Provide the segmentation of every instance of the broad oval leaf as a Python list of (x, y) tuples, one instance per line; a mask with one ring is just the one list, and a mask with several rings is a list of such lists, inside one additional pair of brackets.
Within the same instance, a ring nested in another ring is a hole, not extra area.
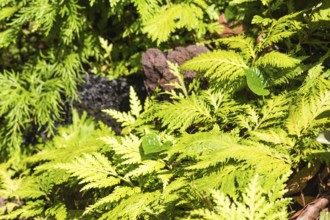
[(245, 72), (247, 80), (247, 84), (250, 90), (254, 93), (258, 95), (266, 96), (270, 94), (269, 90), (265, 89), (266, 85), (265, 81), (263, 78), (261, 71), (257, 68), (248, 68), (250, 69), (245, 69)]
[(146, 134), (142, 139), (142, 146), (144, 153), (145, 154), (160, 153), (158, 152), (164, 151), (171, 147), (172, 143), (168, 141), (167, 141), (163, 144), (162, 144), (158, 135), (154, 134)]

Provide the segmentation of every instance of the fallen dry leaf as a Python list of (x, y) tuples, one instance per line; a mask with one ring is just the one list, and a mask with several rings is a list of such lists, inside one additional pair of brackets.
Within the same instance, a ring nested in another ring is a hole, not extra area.
[(284, 195), (288, 196), (297, 193), (301, 192), (305, 187), (308, 181), (312, 179), (317, 173), (318, 172), (320, 167), (320, 163), (316, 163), (312, 165), (314, 166), (309, 167), (307, 166), (304, 167), (290, 179), (287, 185), (288, 192)]

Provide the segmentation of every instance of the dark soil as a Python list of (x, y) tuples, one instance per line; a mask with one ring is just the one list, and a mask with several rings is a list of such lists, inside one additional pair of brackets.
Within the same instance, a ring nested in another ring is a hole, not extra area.
[(142, 102), (144, 101), (147, 95), (144, 85), (143, 76), (139, 74), (131, 75), (126, 77), (122, 77), (111, 81), (105, 77), (103, 77), (91, 74), (87, 74), (83, 76), (85, 82), (78, 86), (79, 96), (79, 101), (74, 102), (73, 107), (77, 109), (80, 114), (84, 111), (88, 112), (88, 116), (94, 117), (96, 121), (101, 121), (109, 126), (115, 130), (113, 131), (120, 132), (120, 125), (106, 113), (102, 112), (103, 109), (113, 109), (121, 111), (129, 111), (129, 89), (131, 85), (137, 93), (139, 97)]

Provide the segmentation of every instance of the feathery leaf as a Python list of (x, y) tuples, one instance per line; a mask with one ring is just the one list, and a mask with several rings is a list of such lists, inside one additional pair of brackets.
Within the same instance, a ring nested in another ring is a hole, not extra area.
[(205, 76), (209, 78), (218, 82), (225, 81), (233, 81), (240, 77), (242, 77), (245, 75), (244, 70), (249, 67), (245, 63), (243, 59), (239, 54), (232, 51), (216, 50), (218, 51), (208, 52), (204, 53), (184, 63), (181, 67), (186, 70), (205, 71)]

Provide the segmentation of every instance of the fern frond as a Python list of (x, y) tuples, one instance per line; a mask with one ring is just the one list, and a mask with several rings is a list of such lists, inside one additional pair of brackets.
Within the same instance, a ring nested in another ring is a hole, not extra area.
[(130, 93), (129, 97), (130, 111), (127, 113), (112, 109), (108, 109), (102, 110), (104, 112), (108, 114), (112, 117), (118, 122), (122, 123), (123, 128), (124, 127), (128, 127), (132, 125), (133, 125), (136, 120), (140, 115), (142, 110), (142, 106), (141, 101), (140, 101), (138, 96), (133, 87), (130, 87)]
[(194, 124), (209, 122), (213, 121), (213, 117), (210, 113), (210, 108), (205, 101), (201, 98), (195, 95), (191, 95), (186, 99), (182, 99), (179, 101), (172, 103), (164, 103), (158, 106), (156, 112), (155, 116), (161, 120), (163, 125), (168, 127), (169, 129), (174, 130), (178, 129), (183, 132), (189, 127)]
[(78, 157), (70, 163), (64, 163), (55, 165), (54, 168), (66, 170), (67, 172), (81, 180), (79, 183), (82, 184), (87, 184), (80, 190), (84, 191), (93, 188), (103, 188), (116, 185), (120, 183), (120, 179), (116, 171), (112, 166), (109, 160), (103, 155), (99, 153), (95, 153), (91, 154), (84, 154), (80, 157)]
[(35, 201), (29, 201), (24, 205), (18, 209), (17, 209), (10, 213), (2, 216), (0, 216), (0, 219), (4, 219), (4, 220), (21, 218), (27, 218), (34, 217), (42, 213), (44, 209), (45, 203), (45, 201), (43, 200), (37, 200)]
[(46, 216), (53, 217), (56, 219), (60, 220), (64, 220), (67, 219), (67, 214), (68, 216), (67, 209), (64, 203), (59, 202), (50, 207), (45, 211)]
[(249, 179), (253, 176), (255, 171), (248, 165), (243, 163), (233, 163), (231, 164), (225, 164), (221, 168), (217, 168), (214, 172), (207, 171), (205, 175), (203, 171), (203, 175), (200, 177), (195, 179), (193, 182), (198, 190), (202, 192), (209, 192), (212, 190), (220, 189), (220, 190), (233, 198), (238, 198), (238, 193), (237, 191), (248, 183)]
[(244, 105), (246, 106), (242, 106), (243, 112), (243, 114), (239, 114), (235, 116), (236, 121), (235, 119), (234, 123), (236, 124), (241, 128), (247, 129), (249, 131), (253, 130), (256, 125), (257, 125), (259, 120), (259, 116), (257, 110), (251, 105)]
[[(233, 157), (238, 159), (247, 161), (248, 164), (253, 164), (255, 168), (257, 174), (264, 175), (268, 177), (269, 179), (273, 178), (275, 179), (282, 175), (287, 175), (285, 174), (291, 173), (291, 169), (292, 161), (287, 152), (283, 152), (273, 148), (273, 147), (259, 143), (253, 140), (253, 141), (242, 139), (241, 147), (237, 147), (240, 149), (238, 154)], [(267, 182), (269, 187), (272, 186), (271, 182)], [(248, 153), (255, 152), (254, 155)], [(259, 160), (264, 157), (264, 160)], [(231, 153), (234, 154), (234, 152)], [(266, 188), (266, 184), (265, 185)]]
[(326, 164), (330, 164), (330, 153), (329, 149), (316, 149), (318, 150), (313, 149), (308, 151), (307, 160), (312, 162), (313, 161), (316, 159)]
[(14, 28), (8, 28), (7, 30), (0, 32), (0, 48), (8, 47), (10, 44), (14, 42), (17, 37), (18, 33), (18, 30)]
[(329, 118), (323, 117), (317, 117), (321, 115), (321, 114), (330, 110), (330, 81), (326, 78), (326, 74), (322, 74), (323, 67), (321, 65), (317, 65), (308, 71), (308, 76), (302, 86), (298, 90), (296, 95), (295, 102), (291, 107), (290, 111), (289, 116), (286, 122), (286, 126), (290, 134), (295, 135), (299, 137), (307, 133), (315, 128), (315, 129), (319, 128), (320, 130), (324, 126), (329, 122)]
[(122, 123), (122, 126), (128, 126), (134, 123), (136, 119), (129, 113), (123, 112), (118, 111), (113, 109), (104, 109), (106, 110), (101, 110), (106, 113), (112, 117), (118, 122)]
[(297, 90), (298, 95), (307, 96), (317, 95), (321, 92), (319, 91), (324, 91), (328, 89), (330, 85), (328, 79), (326, 79), (326, 74), (327, 76), (328, 72), (324, 72), (324, 68), (321, 64), (317, 64), (308, 70), (308, 75), (303, 84), (299, 89), (298, 92)]
[(226, 122), (230, 120), (230, 118), (234, 115), (233, 112), (236, 112), (241, 110), (241, 105), (238, 105), (229, 94), (222, 90), (219, 90), (215, 92), (210, 92), (212, 91), (208, 90), (200, 94), (200, 96), (206, 101), (210, 107), (212, 113), (216, 116), (222, 119), (222, 122)]
[(174, 175), (170, 173), (164, 172), (160, 172), (157, 176), (157, 178), (161, 180), (163, 184), (163, 190), (165, 190), (170, 182), (170, 181)]
[(270, 66), (280, 68), (292, 68), (297, 66), (301, 61), (301, 60), (291, 57), (289, 55), (276, 51), (272, 51), (268, 53), (267, 53), (256, 60), (255, 65), (260, 66)]
[(255, 59), (256, 55), (254, 48), (254, 39), (250, 37), (247, 37), (243, 35), (244, 36), (236, 36), (225, 38), (220, 39), (215, 42), (217, 42), (222, 43), (226, 45), (228, 45), (229, 48), (234, 49), (240, 50), (240, 52), (246, 61), (250, 60), (251, 58), (254, 59)]
[(271, 203), (265, 195), (264, 197), (264, 192), (260, 183), (257, 176), (252, 179), (245, 192), (242, 196), (242, 200), (243, 204), (237, 204), (237, 208), (242, 210), (242, 214), (246, 216), (246, 219), (284, 219), (288, 217), (288, 214), (286, 209), (286, 205), (288, 205), (289, 199), (282, 199), (283, 194), (280, 195), (282, 197), (273, 198)]
[(308, 132), (314, 128), (324, 125), (330, 122), (330, 120), (326, 118), (317, 119), (317, 116), (321, 115), (323, 112), (330, 111), (330, 90), (323, 92), (316, 96), (308, 98), (301, 98), (301, 104), (291, 110), (286, 124), (289, 134), (295, 135), (299, 137)]
[[(208, 209), (197, 209), (190, 212), (190, 218), (188, 219), (194, 219), (213, 220), (225, 220), (225, 218), (221, 217), (216, 213), (211, 211)], [(228, 198), (225, 198), (228, 200), (221, 199), (222, 202), (225, 207), (228, 207), (228, 212), (226, 212), (225, 208), (222, 208), (223, 215), (227, 217), (230, 219), (236, 220), (235, 214), (232, 210), (230, 206), (231, 204)]]
[[(181, 203), (182, 204), (186, 202), (185, 199), (180, 196), (180, 191), (181, 193), (185, 190), (188, 189), (189, 182), (188, 182), (187, 178), (183, 177), (179, 177), (170, 182), (163, 191), (162, 195), (162, 199), (164, 199), (164, 203), (171, 203), (177, 201)], [(181, 204), (176, 203), (176, 205), (178, 205), (179, 206)]]
[(16, 6), (12, 7), (5, 7), (0, 9), (0, 21), (4, 20), (11, 17), (18, 9), (18, 7), (14, 7)]
[(120, 159), (124, 161), (122, 163), (123, 165), (130, 164), (137, 164), (141, 162), (142, 160), (140, 152), (140, 147), (141, 143), (140, 139), (136, 136), (132, 134), (131, 134), (127, 136), (124, 136), (118, 139), (114, 137), (107, 137), (101, 138), (110, 148), (111, 149), (105, 151), (109, 151), (112, 150), (114, 151), (116, 155), (120, 156)]
[(161, 0), (132, 0), (132, 1), (137, 9), (142, 21), (142, 23), (145, 23), (151, 19), (155, 13), (159, 10), (160, 6)]
[(267, 41), (266, 39), (264, 45), (267, 46), (271, 45), (273, 43), (277, 43), (284, 39), (291, 37), (291, 36), (296, 33), (292, 31), (276, 31), (278, 32), (272, 31), (276, 33), (271, 33), (271, 37), (268, 37)]
[[(238, 138), (231, 135), (217, 132), (201, 132), (191, 135), (187, 134), (183, 136), (177, 144), (168, 151), (168, 158), (175, 155), (175, 159), (185, 161), (190, 159), (191, 163), (185, 169), (189, 174), (195, 176), (192, 180), (197, 189), (206, 191), (219, 188), (234, 198), (237, 196), (237, 187), (243, 187), (251, 177), (257, 174), (269, 178), (267, 183), (271, 183), (270, 179), (274, 180), (283, 175), (291, 172), (291, 161), (287, 152), (281, 149), (282, 151), (273, 149), (273, 147), (267, 146), (254, 141), (239, 140)], [(263, 183), (266, 189), (271, 189), (272, 184)]]
[(196, 217), (206, 219), (238, 219), (244, 219), (248, 220), (261, 219), (285, 219), (288, 217), (288, 213), (285, 207), (289, 204), (289, 199), (283, 199), (284, 191), (280, 189), (284, 187), (283, 180), (277, 181), (277, 185), (282, 185), (279, 189), (274, 189), (274, 192), (267, 193), (264, 189), (260, 181), (258, 176), (255, 176), (250, 182), (242, 196), (239, 200), (235, 200), (232, 203), (231, 200), (219, 191), (212, 191), (212, 196), (214, 204), (213, 210), (211, 211), (207, 209), (201, 209), (193, 210), (190, 215), (192, 217)]
[(37, 178), (29, 177), (28, 177), (24, 179), (24, 184), (21, 184), (17, 191), (14, 193), (22, 198), (30, 198), (34, 199), (42, 197), (47, 195), (40, 187), (39, 183), (37, 182)]
[(158, 105), (154, 107), (154, 117), (160, 119), (163, 125), (168, 127), (169, 130), (173, 131), (178, 129), (182, 132), (191, 126), (197, 126), (201, 130), (209, 128), (212, 123), (219, 120), (219, 123), (227, 123), (235, 110), (239, 110), (240, 106), (236, 102), (231, 99), (229, 94), (221, 90), (215, 92), (209, 91), (204, 91), (199, 94), (192, 94), (186, 98), (183, 97), (179, 98), (171, 103), (166, 102)]
[(53, 163), (64, 162), (70, 161), (83, 153), (87, 153), (94, 152), (103, 147), (97, 139), (97, 137), (101, 136), (101, 132), (97, 130), (94, 122), (91, 118), (87, 118), (87, 114), (85, 111), (80, 117), (76, 110), (72, 110), (72, 125), (64, 127), (58, 127), (58, 134), (54, 137), (52, 141), (47, 143), (43, 150), (25, 159), (25, 161), (30, 163), (34, 163), (42, 161), (50, 161), (50, 163), (44, 163), (36, 168), (38, 170), (49, 169)]
[[(172, 63), (169, 61), (167, 61), (167, 64), (172, 74), (177, 78), (178, 82), (176, 82), (168, 84), (169, 86), (173, 86), (174, 88), (179, 89), (181, 90), (184, 96), (184, 97), (188, 97), (188, 90), (185, 85), (184, 81), (184, 77), (183, 74), (180, 73), (179, 69), (179, 65), (176, 63)], [(172, 96), (171, 97), (171, 98), (176, 99), (180, 99), (180, 95), (179, 97), (173, 90), (168, 92), (170, 93), (166, 93)]]
[(100, 199), (94, 204), (87, 207), (84, 213), (84, 215), (91, 213), (98, 209), (98, 208), (107, 204), (117, 203), (123, 199), (127, 198), (127, 197), (137, 193), (139, 193), (141, 192), (139, 187), (133, 187), (119, 186), (121, 187), (116, 187), (112, 193), (107, 196)]
[[(253, 142), (248, 144), (244, 142), (244, 145), (238, 144), (234, 144), (230, 147), (223, 147), (220, 145), (212, 147), (218, 148), (211, 153), (206, 153), (199, 157), (199, 161), (194, 165), (188, 167), (189, 170), (199, 170), (214, 166), (218, 164), (226, 162), (230, 158), (231, 158), (237, 161), (245, 161), (254, 167), (256, 173), (270, 176), (274, 175), (278, 177), (280, 174), (284, 174), (290, 171), (290, 160), (288, 156), (282, 153), (276, 151), (264, 145)], [(261, 162), (261, 157), (263, 159)]]
[(137, 177), (149, 174), (155, 172), (159, 171), (160, 170), (165, 167), (166, 164), (164, 162), (152, 160), (144, 160), (140, 166), (126, 174), (125, 177), (125, 178), (134, 177), (132, 178)]
[(294, 19), (303, 12), (301, 10), (300, 12), (292, 13), (284, 16), (278, 19), (279, 20), (272, 19), (266, 23), (271, 23), (271, 24), (265, 32), (264, 37), (261, 42), (261, 43), (258, 48), (261, 50), (268, 46), (269, 46), (274, 43), (276, 43), (293, 35), (303, 28), (303, 23)]
[(294, 139), (290, 138), (285, 130), (284, 130), (280, 128), (276, 128), (272, 129), (262, 129), (254, 131), (249, 132), (249, 136), (250, 134), (252, 138), (250, 139), (262, 141), (263, 142), (272, 144), (277, 145), (281, 145), (282, 147), (286, 147), (284, 146), (291, 148), (295, 145), (295, 143)]
[(138, 117), (140, 114), (142, 110), (142, 107), (141, 102), (138, 97), (137, 94), (132, 86), (130, 88), (130, 111), (133, 116)]
[(330, 15), (329, 17), (330, 11), (330, 9), (328, 8), (324, 8), (322, 9), (321, 9), (315, 13), (312, 14), (311, 19), (313, 22), (324, 21), (330, 21)]
[[(217, 132), (201, 132), (190, 135), (184, 135), (175, 147), (172, 147), (168, 152), (168, 156), (177, 155), (177, 159), (191, 158), (195, 160), (196, 162), (186, 168), (187, 171), (201, 172), (205, 172), (213, 167), (223, 167), (230, 166), (230, 161), (235, 161), (235, 165), (236, 169), (244, 169), (252, 171), (250, 174), (256, 173), (260, 175), (268, 176), (269, 179), (273, 178), (275, 179), (284, 174), (290, 172), (291, 161), (287, 154), (281, 152), (255, 141), (238, 140), (238, 138), (231, 135)], [(232, 178), (238, 177), (234, 173)], [(240, 181), (246, 181), (245, 177)], [(231, 178), (230, 184), (234, 183)], [(244, 166), (249, 166), (249, 169)], [(227, 184), (222, 182), (221, 184)]]
[(285, 95), (285, 94), (281, 94), (283, 95), (274, 96), (270, 99), (268, 99), (261, 109), (260, 115), (261, 115), (255, 128), (253, 129), (266, 128), (271, 126), (275, 126), (279, 124), (279, 119), (282, 118), (282, 119), (287, 116), (288, 110), (288, 103), (292, 100)]
[(286, 84), (290, 82), (293, 79), (297, 77), (303, 73), (303, 72), (307, 70), (307, 66), (303, 65), (298, 65), (298, 66), (292, 69), (285, 69), (278, 72), (280, 73), (278, 73), (272, 77), (273, 81), (271, 82), (275, 85)]
[(238, 139), (230, 135), (222, 133), (215, 131), (208, 132), (199, 132), (192, 135), (186, 134), (181, 138), (176, 146), (169, 149), (167, 154), (171, 156), (175, 154), (180, 153), (179, 159), (182, 158), (189, 157), (193, 158), (205, 154), (211, 154), (215, 151), (219, 149), (228, 148), (234, 145), (238, 142)]
[(22, 180), (21, 178), (17, 179), (12, 178), (11, 173), (8, 171), (6, 166), (4, 165), (6, 164), (1, 164), (0, 167), (0, 197), (7, 199), (8, 198), (15, 192), (18, 190), (21, 184)]
[(151, 193), (147, 192), (145, 193), (139, 192), (141, 193), (135, 193), (124, 199), (110, 211), (102, 215), (100, 219), (101, 220), (112, 218), (117, 219), (139, 219), (137, 218), (144, 216), (145, 218), (146, 210), (154, 200), (158, 200), (162, 194), (158, 191), (156, 191)]
[(258, 182), (258, 178), (257, 175), (254, 179), (253, 178), (247, 188), (247, 192), (246, 193), (242, 195), (243, 203), (245, 204), (237, 204), (238, 208), (238, 209), (242, 209), (242, 214), (248, 219), (264, 219), (269, 216), (270, 211), (272, 207), (272, 204), (267, 204), (266, 202), (266, 198), (262, 196), (264, 192), (261, 190), (261, 186)]
[(236, 5), (247, 3), (251, 2), (255, 2), (257, 0), (233, 0), (229, 2), (229, 5), (235, 6)]
[(241, 56), (233, 51), (228, 51), (218, 50), (216, 51), (204, 53), (184, 63), (181, 67), (186, 70), (205, 71), (205, 76), (209, 78), (218, 82), (225, 81), (234, 81), (241, 77), (245, 76), (244, 70), (248, 67)]
[(260, 129), (264, 129), (270, 127), (278, 125), (281, 122), (277, 119), (281, 118), (283, 119), (288, 115), (289, 106), (288, 104), (292, 99), (285, 94), (281, 94), (283, 95), (274, 96), (270, 99), (266, 100), (261, 109), (261, 110), (257, 111), (255, 107), (251, 105), (245, 105), (242, 109), (242, 113), (235, 116), (236, 121), (234, 123), (238, 124), (240, 127), (248, 129), (248, 131)]
[(175, 31), (178, 28), (182, 28), (184, 27), (190, 30), (194, 29), (199, 23), (203, 16), (203, 12), (200, 8), (193, 4), (188, 4), (183, 3), (177, 4), (167, 5), (163, 6), (152, 18), (145, 23), (143, 30), (151, 39), (159, 44), (168, 40), (171, 33)]

